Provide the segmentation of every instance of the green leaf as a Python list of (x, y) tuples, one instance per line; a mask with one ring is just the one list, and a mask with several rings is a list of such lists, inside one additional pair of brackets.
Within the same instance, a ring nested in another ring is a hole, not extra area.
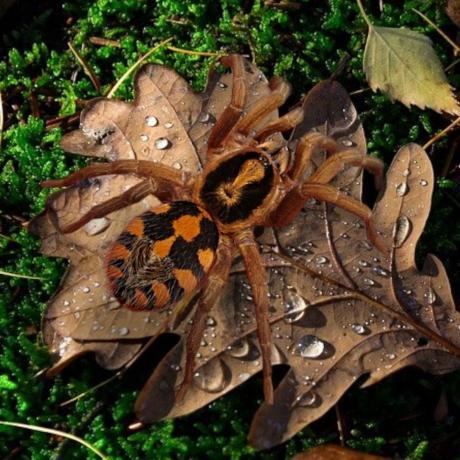
[(392, 99), (398, 100), (407, 106), (415, 105), (423, 109), (428, 107), (438, 112), (446, 112), (451, 114), (460, 115), (460, 107), (452, 92), (438, 57), (432, 47), (431, 40), (422, 34), (402, 28), (377, 27), (368, 22), (369, 30), (364, 56), (363, 67), (370, 87), (375, 91), (380, 89)]

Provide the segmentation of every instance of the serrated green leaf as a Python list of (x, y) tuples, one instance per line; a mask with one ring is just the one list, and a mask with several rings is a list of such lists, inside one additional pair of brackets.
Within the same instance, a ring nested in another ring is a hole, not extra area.
[(451, 114), (460, 115), (460, 107), (453, 94), (438, 57), (432, 47), (431, 40), (422, 34), (403, 28), (397, 28), (379, 27), (369, 24), (369, 31), (364, 55), (363, 66), (370, 87), (375, 91), (379, 89), (388, 95), (391, 99), (398, 100), (407, 106), (415, 105), (423, 109), (428, 107), (438, 112), (446, 112)]

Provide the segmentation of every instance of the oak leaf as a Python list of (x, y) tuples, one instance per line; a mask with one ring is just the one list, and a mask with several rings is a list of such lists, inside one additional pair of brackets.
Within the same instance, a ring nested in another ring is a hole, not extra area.
[[(415, 266), (415, 248), (428, 216), (434, 180), (430, 160), (419, 146), (412, 144), (400, 149), (389, 170), (385, 189), (373, 212), (374, 223), (392, 250), (387, 257), (370, 245), (362, 221), (340, 209), (310, 200), (293, 224), (279, 230), (267, 229), (259, 239), (270, 280), (273, 365), (288, 364), (290, 369), (275, 391), (275, 403), (271, 406), (263, 404), (257, 412), (250, 433), (250, 442), (258, 448), (268, 448), (286, 440), (330, 409), (359, 377), (367, 377), (362, 386), (370, 385), (410, 364), (440, 375), (460, 367), (460, 317), (455, 309), (444, 267), (434, 256), (428, 256), (422, 271)], [(179, 404), (175, 399), (175, 390), (181, 379), (185, 356), (183, 348), (194, 309), (193, 302), (175, 319), (175, 311), (132, 311), (122, 308), (107, 289), (103, 265), (104, 251), (131, 218), (159, 202), (155, 196), (96, 220), (74, 233), (63, 235), (57, 228), (79, 218), (91, 207), (123, 192), (138, 182), (135, 177), (115, 175), (93, 179), (51, 195), (45, 212), (31, 223), (31, 229), (42, 237), (44, 254), (69, 258), (70, 268), (46, 313), (45, 330), (49, 346), (59, 354), (54, 370), (58, 370), (84, 351), (94, 351), (101, 365), (112, 368), (128, 364), (146, 341), (166, 331), (176, 333), (181, 339), (163, 358), (142, 390), (136, 404), (137, 417), (144, 422), (185, 415), (205, 405), (239, 385), (262, 369), (251, 292), (240, 260), (236, 259), (222, 299), (212, 310), (198, 355), (193, 384)], [(229, 74), (211, 76), (206, 92), (197, 95), (172, 71), (159, 66), (145, 66), (136, 77), (136, 97), (133, 104), (99, 99), (82, 113), (82, 129), (64, 136), (63, 145), (70, 151), (114, 160), (132, 158), (160, 161), (191, 173), (199, 173), (211, 127), (230, 100), (231, 80)], [(365, 154), (365, 137), (359, 118), (345, 90), (336, 82), (328, 80), (317, 85), (304, 100), (304, 120), (293, 132), (289, 144), (292, 152), (301, 135), (313, 130), (324, 132), (345, 147), (353, 146)], [(245, 77), (249, 90), (248, 107), (271, 90), (266, 79), (256, 67), (246, 64)], [(350, 167), (335, 178), (334, 186), (357, 199), (361, 197), (361, 171)], [(306, 178), (325, 158), (321, 152), (313, 158)], [(157, 139), (167, 139), (169, 148), (155, 148)], [(147, 150), (140, 136), (151, 136), (153, 142)], [(269, 118), (279, 117), (275, 111)]]

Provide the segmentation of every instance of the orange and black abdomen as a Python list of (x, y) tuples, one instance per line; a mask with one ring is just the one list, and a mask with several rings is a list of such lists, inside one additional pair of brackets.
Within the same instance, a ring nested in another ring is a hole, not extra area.
[(173, 305), (200, 286), (213, 263), (218, 243), (218, 230), (208, 213), (191, 202), (177, 201), (154, 208), (134, 218), (108, 251), (105, 262), (107, 274), (113, 294), (125, 307), (136, 310), (145, 310), (158, 309)]

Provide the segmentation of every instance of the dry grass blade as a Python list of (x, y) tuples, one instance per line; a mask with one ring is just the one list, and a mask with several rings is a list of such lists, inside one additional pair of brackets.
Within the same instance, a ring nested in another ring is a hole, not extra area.
[(25, 275), (17, 273), (9, 272), (2, 270), (0, 270), (0, 275), (12, 277), (16, 278), (20, 278), (36, 280), (44, 280), (47, 278), (39, 277), (40, 276)]
[(427, 149), (441, 138), (444, 136), (451, 130), (460, 123), (460, 117), (458, 117), (450, 124), (445, 128), (430, 139), (422, 146), (425, 150)]
[(13, 422), (0, 421), (1, 426), (2, 425), (20, 428), (29, 430), (34, 431), (42, 432), (57, 436), (63, 437), (74, 441), (79, 443), (96, 454), (100, 458), (103, 460), (109, 460), (109, 458), (96, 448), (92, 445), (83, 439), (76, 436), (70, 433), (65, 432), (40, 426)]
[(200, 56), (211, 57), (215, 57), (219, 58), (224, 56), (228, 53), (207, 52), (206, 52), (184, 49), (172, 46), (167, 46), (166, 48), (171, 51), (181, 54)]
[(162, 41), (156, 45), (146, 53), (142, 56), (128, 69), (109, 91), (106, 96), (108, 99), (112, 98), (117, 91), (123, 83), (142, 63), (151, 55), (160, 48), (164, 46), (173, 40), (173, 37), (171, 37)]
[(389, 460), (388, 458), (369, 454), (348, 448), (329, 444), (331, 445), (325, 445), (312, 448), (306, 452), (295, 455), (291, 460)]
[(90, 79), (94, 87), (99, 94), (101, 89), (99, 80), (97, 76), (96, 76), (94, 72), (85, 60), (73, 45), (71, 42), (67, 42), (68, 46), (71, 51), (74, 55), (86, 74)]
[(434, 22), (421, 12), (414, 8), (413, 11), (419, 15), (424, 20), (435, 29), (438, 34), (451, 46), (452, 46), (456, 55), (460, 52), (460, 47), (437, 26)]

